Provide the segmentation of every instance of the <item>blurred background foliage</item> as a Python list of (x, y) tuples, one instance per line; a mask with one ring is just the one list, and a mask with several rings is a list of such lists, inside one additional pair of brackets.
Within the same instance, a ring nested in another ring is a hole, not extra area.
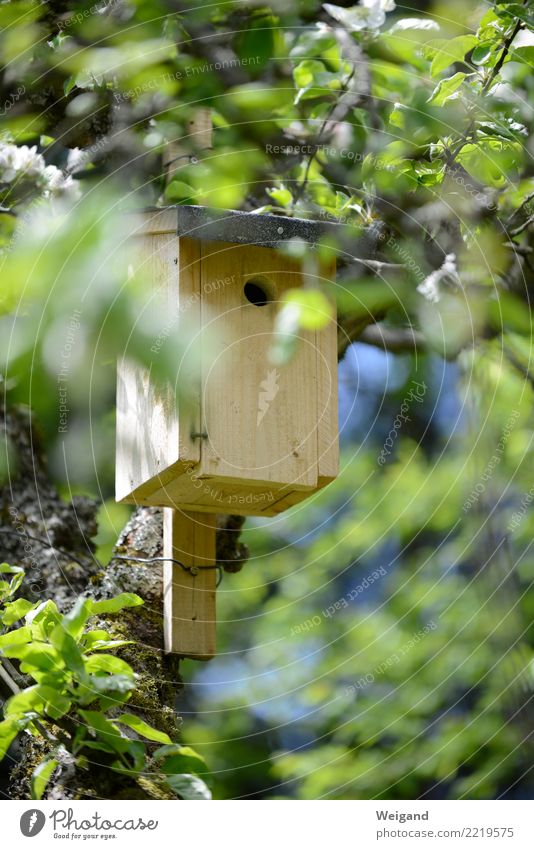
[[(29, 404), (44, 435), (52, 472), (66, 499), (83, 492), (101, 501), (98, 555), (105, 561), (129, 511), (113, 502), (115, 359), (125, 353), (148, 365), (156, 376), (172, 380), (187, 338), (169, 333), (155, 355), (149, 350), (169, 319), (152, 311), (145, 274), (133, 266), (127, 247), (132, 210), (150, 205), (190, 203), (342, 222), (337, 297), (341, 329), (340, 420), (343, 455), (339, 480), (304, 505), (272, 521), (248, 520), (243, 533), (252, 555), (243, 573), (227, 577), (219, 591), (220, 656), (205, 667), (185, 663), (184, 734), (213, 767), (218, 797), (375, 798), (529, 796), (532, 792), (533, 580), (531, 311), (534, 171), (532, 166), (533, 14), (531, 2), (414, 2), (407, 8), (388, 0), (332, 5), (310, 0), (184, 4), (160, 0), (12, 1), (0, 5), (0, 44), (4, 61), (0, 81), (0, 382), (6, 404)], [(321, 291), (282, 306), (280, 326), (294, 332), (321, 309)], [(204, 148), (190, 126), (200, 107), (210, 107), (214, 129), (212, 148)], [(180, 150), (167, 185), (161, 160), (171, 142)], [(0, 476), (16, 475), (16, 458), (9, 446), (0, 456)]]

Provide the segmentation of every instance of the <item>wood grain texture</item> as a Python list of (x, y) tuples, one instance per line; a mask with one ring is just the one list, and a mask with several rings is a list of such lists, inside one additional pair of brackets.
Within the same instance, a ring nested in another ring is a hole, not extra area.
[[(188, 122), (186, 135), (168, 143), (165, 150), (163, 160), (163, 166), (165, 174), (165, 182), (169, 183), (175, 175), (179, 175), (180, 170), (185, 160), (180, 157), (189, 155), (194, 151), (202, 152), (212, 148), (212, 122), (211, 109), (207, 107), (201, 107), (196, 110)], [(187, 138), (188, 145), (183, 144)]]
[[(169, 387), (157, 385), (151, 378), (149, 370), (141, 366), (125, 354), (118, 362), (117, 383), (117, 422), (116, 495), (118, 500), (126, 499), (137, 489), (145, 485), (159, 471), (164, 472), (179, 461), (176, 433), (178, 427), (176, 409)], [(132, 271), (137, 275), (150, 281), (144, 301), (141, 305), (141, 321), (153, 318), (166, 305), (169, 289), (178, 291), (178, 270), (175, 263), (177, 238), (170, 235), (145, 235), (131, 240), (128, 248), (131, 253)]]
[[(231, 478), (244, 484), (251, 480), (310, 488), (317, 484), (317, 413), (315, 332), (299, 332), (299, 345), (290, 363), (276, 367), (269, 363), (268, 354), (273, 342), (276, 315), (285, 292), (302, 284), (300, 269), (295, 262), (271, 249), (222, 243), (202, 242), (202, 330), (210, 334), (211, 346), (203, 362), (203, 428), (209, 435), (202, 447), (201, 474)], [(264, 306), (252, 305), (245, 295), (245, 285), (251, 282), (262, 287), (270, 298)], [(220, 280), (225, 285), (213, 285)]]
[[(161, 346), (179, 343), (174, 386), (158, 388), (148, 371), (126, 360), (119, 362), (117, 406), (117, 499), (129, 503), (180, 508), (191, 511), (273, 516), (304, 499), (336, 477), (338, 469), (336, 318), (320, 331), (301, 331), (296, 353), (286, 365), (274, 367), (268, 361), (279, 303), (288, 289), (311, 283), (304, 278), (299, 263), (270, 248), (198, 241), (163, 232), (132, 238), (133, 260), (145, 273), (153, 326), (163, 328), (156, 341), (154, 357), (160, 356)], [(263, 287), (269, 302), (256, 306), (246, 297), (245, 286), (250, 280)], [(336, 269), (334, 260), (320, 268), (322, 278), (333, 281)]]
[(216, 652), (216, 569), (203, 567), (216, 565), (216, 516), (212, 514), (198, 514), (164, 508), (164, 557), (179, 560), (186, 566), (195, 568), (199, 571), (194, 576), (175, 564), (164, 561), (164, 643), (166, 652), (201, 660), (210, 660)]
[(175, 386), (157, 384), (149, 371), (128, 357), (121, 358), (118, 363), (117, 400), (116, 499), (128, 503), (141, 504), (154, 503), (147, 498), (155, 492), (165, 490), (165, 486), (200, 461), (200, 443), (191, 436), (200, 428), (200, 366), (197, 335), (200, 328), (200, 247), (198, 242), (167, 233), (155, 235), (144, 235), (131, 240), (132, 266), (136, 273), (148, 281), (144, 315), (151, 315), (150, 326), (161, 329), (153, 341), (153, 357), (161, 356), (161, 349), (173, 334), (183, 340), (183, 352), (177, 364)]
[[(335, 479), (339, 472), (339, 434), (338, 409), (337, 330), (336, 304), (331, 297), (333, 314), (327, 326), (316, 331), (317, 359), (317, 399), (318, 421), (317, 425), (318, 457), (318, 485), (323, 486)], [(333, 258), (330, 263), (321, 269), (323, 279), (335, 281), (336, 262)]]
[(132, 213), (131, 217), (132, 225), (132, 236), (167, 234), (173, 235), (177, 235), (177, 218), (176, 209), (168, 208), (143, 212)]

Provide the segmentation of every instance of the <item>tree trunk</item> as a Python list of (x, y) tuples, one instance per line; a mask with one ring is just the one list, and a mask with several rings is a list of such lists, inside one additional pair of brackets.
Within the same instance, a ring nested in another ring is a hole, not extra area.
[[(62, 500), (49, 478), (41, 442), (27, 412), (10, 410), (0, 416), (0, 428), (5, 431), (8, 458), (8, 478), (0, 493), (0, 530), (4, 560), (26, 568), (26, 578), (20, 593), (32, 600), (53, 599), (62, 611), (68, 610), (81, 593), (107, 599), (121, 592), (133, 592), (144, 598), (144, 605), (108, 618), (101, 624), (117, 638), (133, 640), (134, 644), (120, 649), (121, 657), (131, 665), (138, 676), (138, 684), (127, 709), (177, 741), (181, 723), (176, 711), (176, 700), (181, 687), (178, 657), (163, 654), (162, 563), (149, 564), (113, 559), (105, 566), (96, 561), (92, 539), (96, 532), (96, 502), (76, 495), (69, 504)], [(79, 765), (69, 756), (64, 758), (49, 784), (45, 798), (62, 799), (95, 798), (175, 798), (170, 790), (147, 778), (129, 784), (125, 777), (95, 763)], [(114, 554), (140, 558), (162, 557), (162, 513), (158, 508), (138, 508), (118, 538)], [(14, 766), (11, 771), (8, 793), (12, 799), (29, 799), (31, 773), (46, 752), (47, 742), (25, 735), (13, 749)], [(243, 518), (229, 516), (221, 519), (217, 542), (217, 562), (228, 571), (238, 571), (249, 553), (238, 540)], [(12, 693), (2, 691), (4, 698)]]

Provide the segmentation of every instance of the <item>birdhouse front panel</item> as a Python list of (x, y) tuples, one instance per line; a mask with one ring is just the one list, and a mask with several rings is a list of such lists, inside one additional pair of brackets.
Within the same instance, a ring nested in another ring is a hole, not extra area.
[(206, 239), (179, 234), (171, 210), (146, 215), (138, 241), (137, 258), (159, 295), (154, 302), (178, 318), (169, 331), (188, 340), (176, 368), (176, 386), (157, 387), (146, 370), (125, 359), (119, 365), (117, 408), (117, 499), (130, 503), (176, 507), (187, 510), (271, 516), (302, 500), (333, 479), (337, 473), (337, 337), (334, 317), (322, 329), (299, 331), (295, 352), (288, 362), (277, 366), (270, 361), (277, 315), (287, 290), (334, 279), (334, 260), (318, 267), (317, 280), (304, 279), (300, 263), (269, 246), (232, 241), (215, 241), (212, 227)]

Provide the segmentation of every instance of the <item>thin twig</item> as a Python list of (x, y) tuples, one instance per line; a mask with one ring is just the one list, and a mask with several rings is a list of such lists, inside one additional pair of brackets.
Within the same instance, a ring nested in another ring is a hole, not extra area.
[(359, 341), (372, 345), (392, 353), (414, 352), (419, 349), (426, 347), (426, 340), (423, 334), (419, 331), (411, 327), (405, 328), (396, 328), (386, 327), (380, 324), (371, 324), (363, 330), (360, 336)]
[(530, 371), (527, 366), (520, 362), (514, 351), (509, 346), (503, 345), (503, 353), (512, 366), (521, 373), (523, 377), (527, 380), (534, 390), (534, 375)]
[(527, 195), (522, 202), (512, 214), (509, 218), (507, 224), (509, 226), (515, 217), (523, 210), (525, 206), (527, 206), (530, 201), (534, 199), (534, 191)]
[(527, 219), (520, 225), (513, 230), (509, 232), (510, 236), (514, 237), (520, 234), (530, 226), (534, 221), (534, 214)]
[[(481, 88), (481, 95), (485, 95), (493, 83), (496, 77), (500, 72), (514, 40), (517, 35), (523, 26), (523, 22), (519, 18), (512, 32), (505, 41), (503, 47), (501, 54), (497, 62), (493, 68), (488, 78)], [(473, 133), (475, 128), (475, 119), (471, 118), (469, 125), (462, 136), (459, 143), (453, 151), (448, 154), (447, 167), (452, 165), (456, 157)], [(524, 6), (527, 0), (523, 0)], [(472, 112), (477, 108), (473, 107)]]
[[(87, 567), (87, 563), (85, 563), (69, 552), (59, 547), (52, 544), (46, 540), (28, 534), (25, 529), (22, 533), (16, 530), (1, 529), (0, 528), (0, 534), (15, 536), (19, 537), (19, 539), (28, 539), (37, 542), (47, 548), (57, 551), (63, 556), (77, 563), (85, 569)], [(102, 564), (92, 555), (94, 561), (102, 568)]]

